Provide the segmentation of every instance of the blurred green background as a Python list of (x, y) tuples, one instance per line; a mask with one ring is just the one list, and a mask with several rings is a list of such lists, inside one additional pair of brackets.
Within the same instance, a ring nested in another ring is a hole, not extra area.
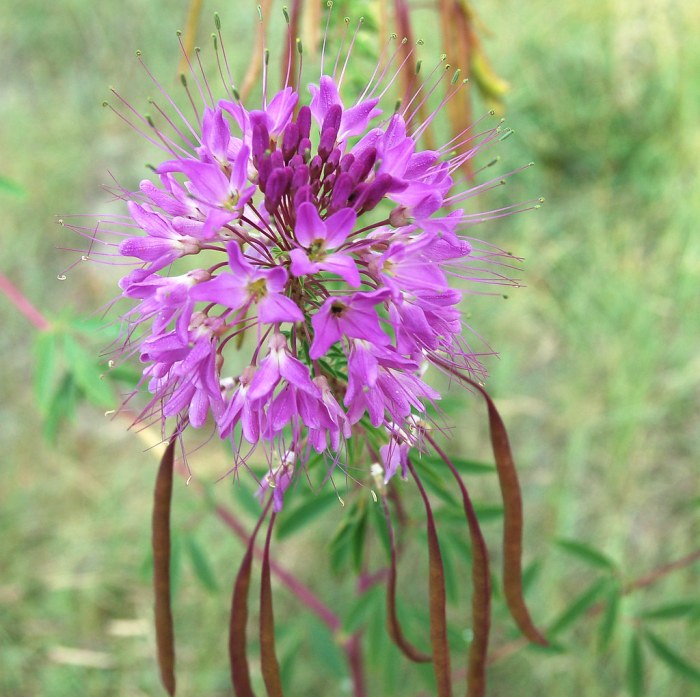
[[(485, 2), (474, 0), (485, 48), (499, 74), (512, 84), (505, 115), (516, 133), (498, 148), (505, 171), (532, 160), (537, 166), (508, 181), (508, 201), (546, 197), (543, 209), (483, 225), (473, 233), (526, 259), (519, 277), (526, 287), (499, 297), (470, 297), (471, 323), (501, 354), (488, 361), (491, 389), (509, 426), (526, 500), (526, 562), (539, 561), (528, 597), (535, 618), (546, 627), (595, 579), (597, 572), (553, 545), (557, 538), (578, 539), (614, 559), (623, 585), (700, 547), (698, 456), (700, 449), (699, 389), (700, 179), (700, 5), (694, 0)], [(11, 697), (125, 696), (160, 695), (154, 663), (148, 555), (151, 494), (156, 459), (124, 422), (108, 420), (97, 407), (82, 405), (74, 422), (61, 428), (53, 445), (44, 441), (33, 386), (35, 329), (0, 296), (2, 478), (0, 488), (0, 695)], [(0, 190), (3, 223), (0, 268), (51, 320), (92, 314), (114, 295), (118, 270), (83, 263), (59, 283), (57, 277), (76, 257), (56, 249), (79, 244), (54, 216), (106, 210), (109, 196), (99, 188), (113, 176), (130, 189), (145, 175), (146, 147), (102, 102), (111, 83), (140, 106), (151, 89), (133, 54), (138, 47), (169, 90), (174, 87), (179, 54), (173, 30), (183, 24), (188, 3), (161, 0), (29, 1), (0, 4), (0, 175), (14, 183)], [(489, 695), (607, 697), (630, 694), (630, 642), (645, 611), (676, 601), (697, 600), (700, 565), (696, 563), (622, 599), (619, 626), (605, 650), (597, 648), (597, 618), (584, 618), (560, 642), (571, 650), (553, 656), (525, 649), (493, 663)], [(184, 556), (205, 549), (217, 583), (193, 563), (183, 564), (176, 597), (181, 695), (229, 695), (225, 646), (227, 603), (242, 547), (182, 484), (176, 490), (175, 522)], [(291, 694), (348, 695), (342, 659), (320, 625), (308, 619), (302, 640), (285, 624), (279, 641), (286, 670), (293, 674)], [(284, 542), (280, 559), (310, 582), (327, 603), (339, 603), (353, 583), (326, 575), (324, 530), (311, 531)], [(199, 42), (207, 43), (213, 10), (221, 12), (227, 45), (240, 74), (248, 61), (254, 10), (205, 0)], [(468, 395), (451, 414), (456, 426), (451, 452), (489, 460), (482, 405)], [(697, 611), (691, 618), (672, 615), (653, 630), (691, 663), (700, 664), (700, 624)], [(673, 697), (700, 694), (700, 687), (662, 660), (641, 665), (647, 694)], [(439, 51), (435, 16), (421, 9), (425, 64)], [(213, 446), (192, 456), (194, 470), (217, 473), (223, 454)], [(281, 588), (275, 597), (281, 620), (300, 611), (294, 600)], [(495, 648), (516, 637), (505, 615), (495, 620)], [(372, 695), (415, 694), (402, 685), (376, 688)], [(499, 525), (488, 525), (488, 539), (497, 558)], [(494, 487), (477, 482), (476, 494), (496, 501)]]

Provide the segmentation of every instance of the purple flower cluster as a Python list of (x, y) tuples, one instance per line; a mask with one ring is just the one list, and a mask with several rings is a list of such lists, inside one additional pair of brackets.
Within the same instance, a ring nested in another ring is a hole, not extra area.
[(463, 292), (449, 285), (448, 277), (507, 283), (506, 277), (482, 268), (503, 254), (494, 248), (478, 254), (463, 231), (475, 223), (507, 213), (508, 209), (475, 215), (462, 208), (468, 199), (498, 182), (464, 188), (458, 169), (478, 150), (500, 136), (498, 125), (479, 134), (467, 131), (440, 150), (421, 149), (419, 142), (427, 124), (417, 122), (418, 109), (436, 86), (425, 83), (404, 108), (385, 116), (377, 105), (386, 71), (372, 77), (362, 96), (346, 108), (339, 93), (342, 76), (322, 74), (317, 84), (309, 85), (311, 99), (302, 106), (300, 93), (288, 85), (256, 109), (247, 109), (232, 89), (219, 101), (212, 100), (208, 84), (200, 90), (206, 104), (192, 122), (185, 120), (169, 137), (148, 120), (154, 134), (147, 137), (167, 150), (170, 158), (155, 168), (156, 181), (143, 180), (138, 193), (123, 192), (131, 218), (118, 220), (118, 255), (137, 262), (137, 267), (120, 281), (123, 297), (139, 301), (126, 315), (125, 353), (138, 352), (152, 400), (143, 414), (157, 414), (199, 428), (212, 419), (221, 438), (231, 440), (239, 463), (261, 444), (271, 466), (260, 488), (274, 487), (276, 509), (295, 472), (314, 452), (328, 455), (332, 467), (342, 460), (345, 442), (355, 433), (372, 434), (387, 482), (399, 468), (404, 474), (408, 449), (416, 445), (416, 425), (426, 418), (426, 408), (441, 397), (423, 378), (427, 365), (448, 366), (473, 374), (482, 368), (464, 339), (460, 303)]

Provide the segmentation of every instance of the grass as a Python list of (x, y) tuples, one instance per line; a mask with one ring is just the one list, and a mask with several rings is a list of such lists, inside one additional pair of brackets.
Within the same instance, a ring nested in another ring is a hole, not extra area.
[[(507, 1), (496, 6), (477, 2), (474, 7), (493, 34), (485, 43), (496, 69), (513, 84), (506, 117), (516, 132), (500, 149), (510, 167), (533, 159), (537, 166), (509, 182), (507, 200), (545, 196), (545, 207), (479, 229), (475, 233), (526, 258), (521, 276), (526, 288), (509, 293), (508, 299), (474, 297), (469, 303), (474, 325), (501, 353), (490, 364), (490, 388), (502, 407), (521, 468), (527, 518), (526, 557), (541, 560), (542, 570), (529, 595), (536, 616), (550, 622), (596, 576), (551, 544), (559, 536), (583, 540), (615, 559), (625, 580), (695, 549), (699, 535), (697, 465), (700, 425), (697, 415), (700, 257), (698, 180), (700, 95), (699, 11), (691, 0), (635, 6), (622, 0), (598, 0), (591, 4)], [(0, 299), (3, 473), (0, 495), (0, 646), (0, 694), (18, 697), (159, 695), (152, 656), (151, 597), (146, 564), (153, 463), (136, 437), (86, 406), (52, 446), (42, 441), (31, 389), (33, 329)], [(54, 214), (102, 209), (108, 168), (128, 187), (143, 175), (141, 143), (100, 104), (113, 81), (132, 99), (143, 99), (144, 81), (132, 52), (141, 46), (158, 75), (171, 75), (178, 56), (172, 30), (184, 21), (185, 5), (141, 1), (92, 3), (69, 0), (56, 7), (34, 0), (0, 12), (0, 58), (5, 66), (0, 104), (0, 173), (24, 187), (24, 196), (0, 195), (4, 225), (1, 267), (50, 318), (66, 307), (88, 314), (114, 293), (99, 267), (78, 267), (63, 285), (54, 279), (71, 260), (55, 248), (73, 243), (53, 222)], [(577, 695), (599, 697), (625, 694), (626, 641), (635, 628), (634, 612), (697, 593), (698, 565), (624, 599), (621, 625), (606, 653), (597, 652), (593, 623), (584, 621), (564, 642), (575, 650), (549, 658), (528, 650), (495, 664), (490, 695)], [(227, 594), (241, 548), (185, 487), (178, 488), (176, 508), (181, 535), (190, 534), (208, 551), (220, 588), (209, 593), (186, 565), (177, 595), (182, 694), (228, 695), (224, 645)], [(338, 657), (322, 635), (315, 645), (302, 644), (293, 682), (313, 694), (343, 694), (342, 676), (328, 678)], [(486, 458), (482, 405), (469, 398), (454, 418), (460, 429), (453, 450)], [(697, 664), (700, 660), (698, 622), (659, 624), (660, 635)], [(648, 694), (681, 697), (693, 687), (659, 662), (646, 665)], [(318, 533), (284, 545), (284, 563), (302, 570), (312, 563), (324, 569)], [(227, 7), (221, 11), (230, 46), (247, 41), (251, 27)], [(343, 589), (316, 584), (328, 602), (341, 602)], [(497, 619), (502, 642), (513, 636), (506, 618)], [(315, 670), (317, 652), (326, 649), (329, 669)], [(281, 595), (282, 616), (297, 611), (289, 596)], [(296, 638), (281, 637), (283, 653), (291, 655)], [(205, 453), (198, 454), (196, 465), (208, 470)], [(95, 651), (76, 657), (61, 648)], [(488, 529), (497, 550), (497, 526)]]

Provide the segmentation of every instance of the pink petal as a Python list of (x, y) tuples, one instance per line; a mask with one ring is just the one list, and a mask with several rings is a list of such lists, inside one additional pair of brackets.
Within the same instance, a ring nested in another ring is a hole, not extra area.
[(190, 296), (193, 300), (202, 301), (213, 302), (232, 309), (239, 309), (245, 305), (249, 300), (249, 296), (243, 285), (246, 279), (239, 279), (235, 275), (228, 273), (222, 273), (211, 280), (202, 283), (191, 289)]
[(305, 251), (298, 248), (290, 251), (289, 255), (292, 262), (290, 268), (292, 275), (296, 277), (317, 273), (322, 268), (319, 263), (310, 261)]
[(266, 285), (269, 292), (276, 293), (282, 292), (286, 286), (288, 278), (288, 274), (284, 268), (279, 266), (264, 272), (263, 273), (266, 281)]
[(303, 202), (298, 206), (294, 232), (298, 242), (304, 247), (308, 247), (317, 239), (326, 240), (326, 226), (321, 219), (314, 205), (308, 202)]
[(350, 256), (342, 254), (334, 254), (327, 256), (319, 266), (324, 270), (334, 273), (340, 276), (352, 287), (359, 287), (361, 284), (361, 278), (355, 262)]
[(366, 130), (370, 120), (377, 117), (382, 113), (380, 109), (374, 109), (379, 100), (376, 98), (362, 102), (351, 108), (344, 111), (342, 116), (340, 129), (338, 135), (338, 141), (343, 141), (350, 137), (359, 135)]
[(308, 367), (288, 354), (285, 353), (280, 355), (279, 367), (280, 373), (285, 380), (299, 389), (312, 395), (318, 395), (318, 389), (311, 380)]
[(312, 318), (312, 324), (314, 332), (314, 338), (311, 346), (309, 355), (313, 360), (319, 358), (326, 354), (331, 345), (340, 339), (342, 335), (336, 319), (331, 316), (330, 306), (336, 298), (329, 297), (319, 311)]
[(280, 368), (277, 360), (272, 356), (268, 356), (261, 364), (259, 368), (256, 372), (251, 383), (247, 398), (251, 401), (255, 401), (263, 399), (270, 395), (280, 380)]
[(356, 222), (357, 216), (355, 211), (350, 208), (343, 208), (335, 213), (325, 220), (325, 233), (326, 244), (329, 249), (335, 249), (345, 242), (347, 236), (351, 233)]
[(143, 207), (133, 201), (129, 201), (127, 206), (132, 217), (139, 227), (152, 237), (163, 238), (171, 238), (174, 236), (173, 231), (167, 220), (159, 214), (147, 210)]
[(257, 303), (259, 321), (263, 323), (296, 322), (303, 321), (304, 317), (298, 306), (289, 298), (283, 295), (276, 293), (272, 293), (267, 295)]

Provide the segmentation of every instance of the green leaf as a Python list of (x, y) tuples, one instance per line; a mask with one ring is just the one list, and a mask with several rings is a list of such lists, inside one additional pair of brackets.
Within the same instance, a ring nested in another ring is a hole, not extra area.
[(546, 646), (541, 644), (529, 643), (527, 647), (529, 651), (546, 655), (561, 655), (567, 653), (568, 650), (566, 646), (557, 642), (551, 640), (551, 638), (548, 633), (547, 636), (549, 642)]
[(451, 457), (452, 462), (458, 471), (463, 474), (474, 475), (483, 475), (496, 474), (497, 472), (495, 465), (457, 457)]
[(479, 523), (483, 523), (496, 521), (500, 521), (504, 515), (504, 507), (499, 504), (492, 504), (474, 503), (474, 510), (479, 521)]
[(372, 501), (369, 507), (370, 516), (374, 525), (383, 549), (386, 555), (387, 562), (390, 560), (391, 552), (389, 537), (386, 520), (383, 513), (381, 503), (375, 503)]
[(353, 532), (353, 528), (352, 521), (347, 518), (345, 518), (338, 527), (330, 541), (329, 546), (329, 558), (331, 570), (336, 574), (340, 573), (346, 562), (350, 552), (350, 543)]
[(122, 329), (119, 323), (106, 321), (102, 318), (93, 316), (89, 317), (80, 316), (68, 320), (68, 324), (78, 332), (84, 334), (90, 339), (94, 339), (99, 342), (112, 341), (116, 341), (121, 334)]
[(111, 389), (102, 377), (101, 371), (94, 356), (88, 353), (76, 340), (71, 334), (64, 334), (64, 342), (65, 354), (67, 363), (77, 385), (89, 400), (99, 406), (107, 408), (114, 407), (115, 399)]
[[(293, 632), (285, 632), (286, 627), (280, 626), (278, 633), (281, 639), (280, 664), (280, 672), (283, 685), (287, 685), (291, 684), (296, 670), (299, 664), (299, 654), (304, 643), (304, 637), (299, 631)], [(301, 625), (297, 629), (304, 629)]]
[(43, 331), (38, 333), (35, 343), (35, 361), (34, 384), (35, 397), (40, 410), (43, 415), (47, 414), (57, 376), (57, 344), (55, 331)]
[(669, 620), (685, 617), (689, 615), (695, 615), (700, 612), (700, 602), (694, 601), (678, 601), (671, 603), (665, 604), (653, 609), (645, 611), (637, 615), (639, 619), (650, 620), (654, 621)]
[(288, 511), (285, 509), (280, 513), (276, 527), (277, 536), (282, 539), (302, 528), (311, 522), (326, 510), (333, 505), (338, 505), (338, 498), (334, 491), (329, 491), (324, 493), (318, 494), (305, 495), (300, 503), (295, 507)]
[(575, 540), (559, 539), (555, 542), (562, 550), (577, 558), (591, 566), (611, 571), (616, 570), (616, 565), (608, 556), (581, 542)]
[(308, 645), (314, 658), (318, 665), (329, 671), (336, 678), (344, 678), (346, 675), (346, 667), (344, 657), (338, 645), (329, 631), (327, 627), (314, 617), (310, 616), (304, 621), (308, 624), (309, 630), (307, 636)]
[(446, 485), (445, 480), (440, 474), (435, 465), (430, 461), (426, 459), (422, 459), (416, 465), (422, 480), (427, 490), (436, 495), (451, 508), (457, 508), (461, 511), (461, 506), (452, 490)]
[[(232, 478), (231, 489), (232, 497), (238, 506), (253, 519), (259, 518), (262, 510), (259, 500), (256, 498), (249, 481), (255, 481), (250, 477), (236, 476)], [(242, 517), (240, 511), (236, 509), (235, 513), (238, 517)]]
[(548, 636), (553, 637), (571, 625), (595, 603), (609, 583), (607, 579), (599, 579), (590, 586), (573, 601), (559, 616), (552, 624), (547, 633)]
[(542, 562), (539, 560), (535, 560), (524, 569), (522, 577), (523, 592), (527, 593), (539, 576), (542, 569)]
[(649, 631), (645, 631), (645, 636), (650, 646), (658, 658), (664, 662), (669, 668), (686, 679), (695, 682), (700, 683), (700, 669), (692, 664), (685, 658), (663, 641), (656, 635)]
[(55, 390), (49, 401), (46, 415), (43, 426), (43, 435), (50, 443), (55, 440), (59, 427), (63, 421), (74, 417), (77, 403), (77, 388), (72, 375), (66, 373)]
[(643, 697), (645, 692), (644, 677), (644, 656), (641, 643), (637, 635), (632, 635), (629, 642), (628, 649), (626, 677), (628, 690), (631, 697)]
[(26, 189), (16, 182), (4, 176), (0, 175), (0, 192), (9, 194), (19, 198), (23, 198), (27, 195)]
[[(502, 520), (504, 513), (503, 505), (497, 504), (474, 503), (474, 509), (480, 524)], [(447, 523), (458, 524), (463, 526), (466, 525), (463, 508), (446, 508), (440, 509), (434, 512), (435, 519)]]
[[(451, 552), (450, 546), (446, 541), (448, 536), (442, 535), (441, 538), (442, 556), (444, 571), (446, 594), (449, 602), (456, 603), (460, 596), (461, 588), (458, 588), (458, 576), (456, 572), (453, 555)], [(461, 567), (459, 575), (460, 581), (464, 576), (464, 571)]]
[(109, 381), (126, 383), (131, 389), (135, 388), (142, 376), (142, 372), (137, 369), (133, 366), (128, 364), (120, 364), (108, 370), (107, 377), (111, 380)]
[(357, 522), (352, 540), (352, 559), (355, 572), (359, 574), (362, 569), (362, 564), (364, 556), (364, 551), (367, 527), (367, 506), (363, 505), (361, 516)]
[[(494, 465), (458, 457), (450, 456), (450, 460), (458, 471), (463, 474), (472, 475), (479, 475), (496, 474), (497, 471)], [(436, 467), (446, 467), (439, 457), (432, 455), (422, 455), (419, 461), (421, 463), (427, 460)]]
[(387, 614), (384, 607), (384, 586), (380, 584), (372, 588), (356, 598), (344, 614), (343, 629), (349, 634), (353, 633), (367, 624), (370, 619), (376, 612), (383, 616)]
[(185, 538), (186, 544), (186, 548), (196, 577), (207, 590), (215, 593), (219, 586), (215, 575), (206, 553), (193, 536), (189, 535)]
[(599, 648), (604, 651), (609, 645), (618, 623), (620, 614), (619, 612), (621, 601), (621, 589), (618, 583), (615, 583), (606, 594), (604, 601), (605, 605), (599, 631)]

